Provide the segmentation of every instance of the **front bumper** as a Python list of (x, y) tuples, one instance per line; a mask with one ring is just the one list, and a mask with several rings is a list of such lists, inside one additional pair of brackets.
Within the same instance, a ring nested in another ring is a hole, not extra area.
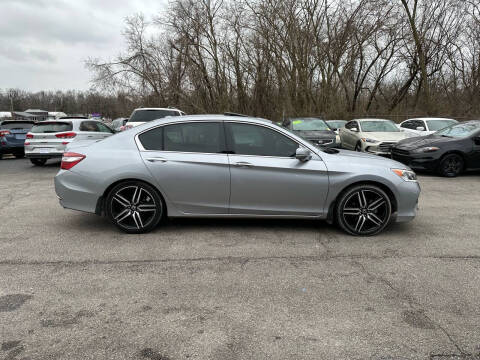
[(396, 222), (407, 222), (412, 220), (415, 218), (418, 208), (418, 202), (421, 190), (418, 182), (408, 181), (403, 181), (397, 188), (398, 193), (396, 197), (397, 201)]
[(415, 170), (426, 171), (434, 171), (439, 167), (440, 156), (430, 154), (426, 153), (411, 153), (406, 154), (397, 152), (393, 149), (391, 156), (392, 159), (401, 163)]

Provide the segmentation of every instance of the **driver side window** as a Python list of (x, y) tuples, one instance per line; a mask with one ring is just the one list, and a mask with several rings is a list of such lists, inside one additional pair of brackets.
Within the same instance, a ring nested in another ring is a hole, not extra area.
[(226, 123), (227, 130), (230, 136), (229, 135), (230, 148), (235, 154), (244, 155), (270, 156), (279, 157), (294, 157), (297, 149), (300, 146), (294, 141), (280, 133), (274, 130), (258, 125), (235, 123)]

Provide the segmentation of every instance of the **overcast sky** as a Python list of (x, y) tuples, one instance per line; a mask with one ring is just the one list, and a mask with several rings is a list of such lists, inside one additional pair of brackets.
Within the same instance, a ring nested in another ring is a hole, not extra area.
[(122, 32), (125, 17), (141, 11), (148, 17), (165, 10), (167, 0), (0, 0), (0, 90), (8, 88), (18, 88), (26, 90), (60, 90), (75, 89), (84, 90), (89, 88), (91, 75), (83, 64), (88, 57), (111, 58), (123, 49)]

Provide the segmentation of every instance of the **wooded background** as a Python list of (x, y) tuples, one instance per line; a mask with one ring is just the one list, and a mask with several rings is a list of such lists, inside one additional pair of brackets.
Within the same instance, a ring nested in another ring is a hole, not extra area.
[(13, 100), (16, 108), (36, 107), (61, 110), (70, 113), (100, 112), (110, 117), (127, 116), (135, 106), (174, 106), (188, 113), (217, 113), (232, 111), (278, 120), (284, 116), (315, 115), (331, 119), (349, 119), (362, 116), (380, 116), (399, 120), (416, 115), (441, 115), (460, 119), (479, 118), (480, 112), (480, 0), (192, 0), (169, 1), (168, 10), (157, 16), (134, 15), (126, 19), (124, 34), (126, 48), (116, 59), (88, 59), (86, 65), (92, 72), (92, 90), (87, 92), (28, 93), (17, 90), (4, 91), (0, 96), (0, 109), (8, 110)]

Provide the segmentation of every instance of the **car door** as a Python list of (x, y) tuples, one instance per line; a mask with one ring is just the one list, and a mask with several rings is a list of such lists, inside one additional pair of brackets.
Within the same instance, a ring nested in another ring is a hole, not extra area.
[(230, 214), (285, 215), (295, 215), (310, 216), (323, 214), (324, 203), (328, 192), (328, 174), (324, 162), (315, 154), (311, 160), (302, 162), (295, 158), (295, 151), (301, 144), (277, 130), (265, 125), (237, 122), (225, 122), (227, 137), (231, 178), (230, 203)]
[(144, 163), (157, 182), (157, 185), (168, 200), (177, 210), (185, 214), (227, 214), (230, 190), (230, 174), (228, 156), (224, 153), (225, 147), (225, 136), (222, 122), (185, 122), (165, 125), (149, 130), (138, 135), (137, 140)]

